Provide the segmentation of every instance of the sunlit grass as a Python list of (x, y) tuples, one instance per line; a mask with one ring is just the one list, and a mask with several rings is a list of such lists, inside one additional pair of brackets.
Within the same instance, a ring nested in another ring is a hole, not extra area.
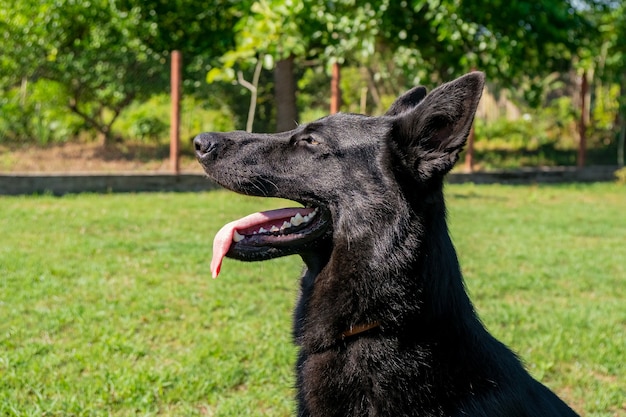
[[(297, 256), (249, 265), (226, 259), (220, 277), (213, 281), (208, 270), (213, 235), (223, 223), (255, 210), (280, 206), (282, 202), (245, 198), (226, 192), (192, 194), (86, 195), (60, 197), (0, 197), (0, 415), (15, 416), (182, 416), (285, 416), (293, 414), (293, 364), (296, 354), (290, 339), (291, 311), (302, 266)], [(570, 402), (580, 412), (589, 416), (626, 416), (626, 369), (623, 359), (626, 343), (626, 222), (626, 188), (615, 185), (517, 187), (464, 185), (447, 187), (451, 229), (473, 301), (489, 329), (522, 356), (532, 373)]]
[(626, 220), (623, 209), (626, 205), (626, 188), (613, 185), (573, 185), (569, 186), (505, 187), (501, 186), (450, 188), (451, 229), (459, 253), (467, 284), (481, 317), (492, 332), (519, 353), (532, 373), (553, 389), (585, 415), (626, 416), (626, 367), (622, 358), (626, 347), (626, 271)]

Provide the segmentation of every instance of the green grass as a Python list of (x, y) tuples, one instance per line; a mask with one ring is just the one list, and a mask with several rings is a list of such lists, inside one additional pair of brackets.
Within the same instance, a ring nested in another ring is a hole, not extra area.
[[(292, 414), (294, 348), (290, 341), (291, 310), (302, 265), (296, 256), (252, 265), (225, 259), (220, 278), (212, 280), (208, 269), (213, 235), (223, 223), (261, 208), (278, 207), (282, 202), (246, 198), (223, 192), (190, 194), (167, 194), (0, 197), (0, 416), (287, 416)], [(518, 187), (457, 185), (448, 187), (451, 230), (475, 305), (489, 329), (522, 356), (531, 372), (587, 416), (626, 416), (626, 252), (623, 248), (626, 241), (626, 187), (606, 183), (602, 185)]]

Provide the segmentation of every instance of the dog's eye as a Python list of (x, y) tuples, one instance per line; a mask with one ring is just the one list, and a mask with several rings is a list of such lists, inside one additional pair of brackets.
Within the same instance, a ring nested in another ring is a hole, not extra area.
[(306, 136), (306, 137), (299, 138), (298, 142), (296, 142), (300, 145), (317, 145), (321, 144), (314, 138), (310, 136)]

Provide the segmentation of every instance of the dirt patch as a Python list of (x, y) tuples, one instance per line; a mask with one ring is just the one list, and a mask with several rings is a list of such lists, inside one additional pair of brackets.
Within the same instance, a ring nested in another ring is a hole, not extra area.
[[(169, 146), (134, 144), (116, 144), (104, 147), (95, 143), (67, 143), (58, 145), (40, 146), (0, 145), (0, 173), (10, 173), (23, 172), (27, 173), (46, 172), (64, 173), (79, 172), (110, 173), (127, 172), (158, 172), (165, 173), (170, 172)], [(202, 169), (188, 149), (181, 154), (180, 165), (181, 172), (201, 173)]]

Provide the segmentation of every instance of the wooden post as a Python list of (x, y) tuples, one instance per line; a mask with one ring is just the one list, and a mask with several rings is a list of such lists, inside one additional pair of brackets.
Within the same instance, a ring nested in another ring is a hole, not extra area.
[(334, 62), (332, 66), (331, 85), (331, 93), (330, 114), (338, 113), (341, 105), (341, 99), (340, 76), (340, 67), (338, 62)]
[(618, 138), (617, 162), (619, 168), (623, 168), (625, 164), (626, 131), (626, 73), (624, 73), (621, 78), (620, 87), (621, 99), (619, 99), (619, 107), (617, 119), (618, 121), (618, 126), (621, 126), (620, 131)]
[[(475, 134), (474, 121), (471, 126), (469, 134), (467, 139), (464, 166), (465, 171), (470, 173), (474, 171), (474, 146)], [(476, 68), (472, 68), (471, 71), (472, 72), (476, 71)]]
[(464, 165), (465, 171), (470, 173), (474, 171), (474, 144), (475, 134), (474, 123), (472, 123), (468, 137), (466, 147), (465, 161)]
[(577, 168), (584, 168), (586, 161), (586, 146), (587, 108), (586, 104), (587, 98), (588, 88), (587, 71), (585, 70), (582, 75), (581, 83), (580, 102), (580, 108), (581, 110), (579, 124), (579, 144), (577, 158)]
[(179, 156), (180, 154), (180, 104), (181, 94), (180, 90), (181, 82), (181, 52), (176, 50), (171, 52), (171, 110), (170, 133), (170, 162), (171, 172), (177, 176), (180, 172)]

